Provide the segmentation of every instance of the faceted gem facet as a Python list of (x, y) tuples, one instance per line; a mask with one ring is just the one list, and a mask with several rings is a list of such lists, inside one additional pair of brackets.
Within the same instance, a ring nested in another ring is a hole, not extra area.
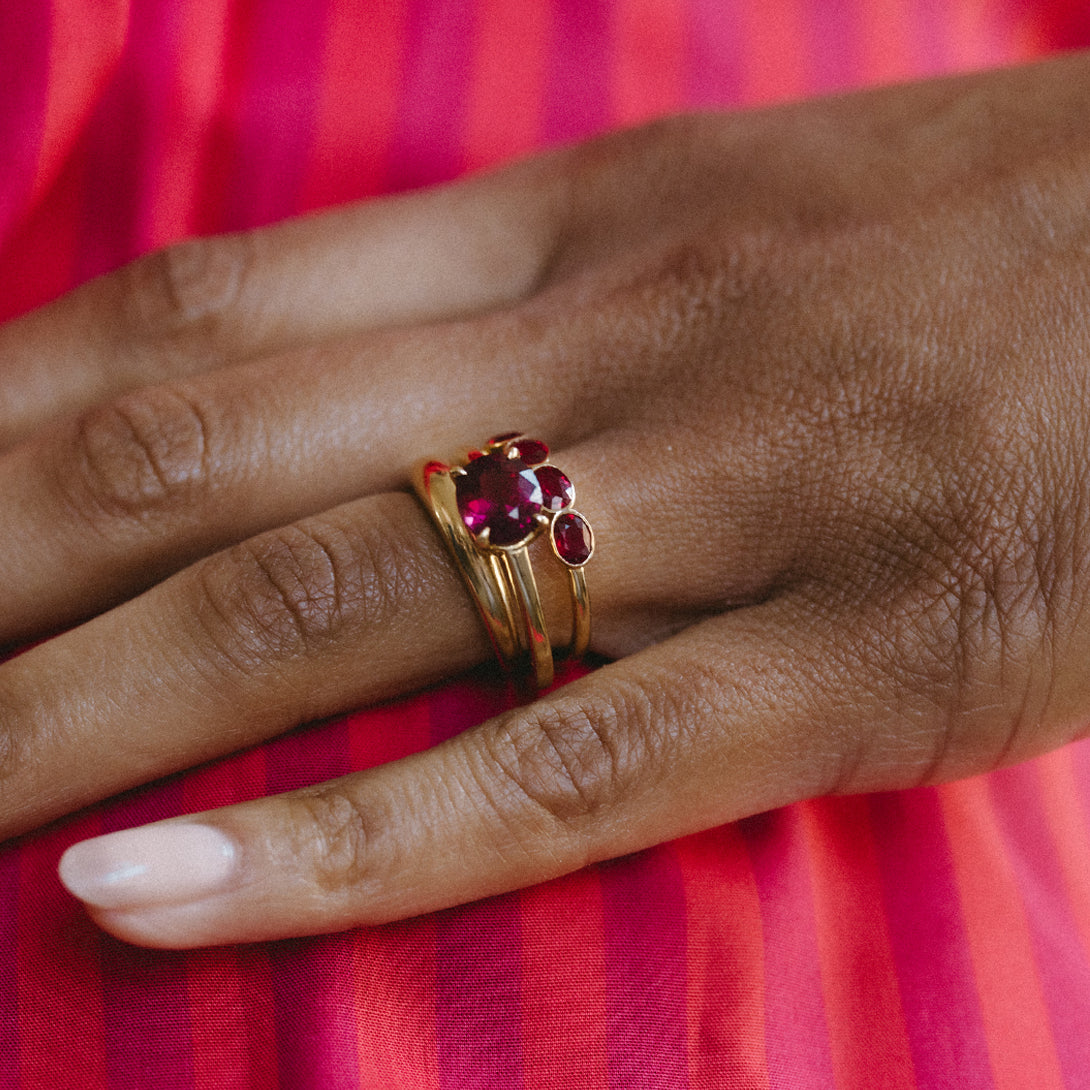
[(546, 444), (538, 440), (528, 439), (520, 439), (514, 446), (518, 453), (518, 457), (529, 465), (536, 466), (546, 461), (549, 455), (549, 450)]
[(535, 469), (542, 491), (544, 509), (554, 512), (560, 511), (571, 504), (574, 498), (574, 489), (570, 481), (565, 474), (553, 466), (542, 466)]
[(507, 457), (502, 451), (494, 451), (470, 462), (455, 479), (457, 505), (463, 521), (472, 534), (479, 536), (487, 529), (490, 543), (496, 545), (513, 545), (523, 540), (534, 527), (536, 516), (540, 513), (543, 499), (541, 486), (535, 471), (519, 459)]
[(587, 562), (593, 550), (593, 536), (589, 525), (583, 517), (576, 512), (567, 512), (557, 516), (553, 522), (552, 533), (555, 551), (562, 561), (572, 567), (579, 567)]

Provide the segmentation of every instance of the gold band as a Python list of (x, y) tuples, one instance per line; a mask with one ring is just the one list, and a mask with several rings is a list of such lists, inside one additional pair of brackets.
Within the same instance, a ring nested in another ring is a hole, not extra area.
[(547, 462), (548, 451), (544, 444), (512, 433), (489, 440), (483, 451), (472, 451), (464, 464), (452, 466), (433, 460), (420, 464), (414, 476), (414, 488), (436, 526), (475, 603), (499, 660), (510, 668), (529, 673), (538, 689), (550, 686), (554, 673), (554, 655), (530, 557), (530, 543), (548, 531), (555, 555), (567, 571), (572, 614), (571, 635), (565, 655), (580, 658), (589, 646), (591, 612), (584, 567), (593, 552), (593, 535), (584, 517), (573, 509), (574, 489), (564, 474)]

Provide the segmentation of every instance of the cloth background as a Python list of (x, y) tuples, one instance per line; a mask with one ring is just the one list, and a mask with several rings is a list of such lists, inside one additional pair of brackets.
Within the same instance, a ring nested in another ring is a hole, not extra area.
[[(299, 786), (411, 753), (493, 714), (505, 698), (484, 673), (310, 729), (98, 806), (0, 849), (0, 1088), (210, 1090), (256, 1087), (553, 1090), (671, 1088), (1070, 1088), (1090, 1086), (1090, 743), (1072, 746), (1035, 762), (943, 788), (809, 802), (726, 826), (518, 893), (400, 924), (296, 941), (186, 953), (137, 951), (100, 934), (57, 884), (55, 863), (67, 844), (92, 834)], [(11, 316), (149, 249), (186, 235), (249, 227), (336, 202), (438, 182), (549, 145), (686, 107), (739, 106), (913, 76), (1015, 61), (1090, 41), (1085, 4), (1054, 0), (244, 0), (3, 0), (0, 12), (0, 316)]]

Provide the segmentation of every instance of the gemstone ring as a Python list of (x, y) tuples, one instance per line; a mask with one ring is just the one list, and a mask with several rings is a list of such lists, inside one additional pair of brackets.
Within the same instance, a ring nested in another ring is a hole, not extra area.
[(553, 553), (567, 571), (572, 611), (571, 637), (566, 654), (577, 658), (587, 650), (590, 634), (590, 605), (584, 570), (594, 551), (593, 533), (586, 519), (574, 509), (575, 490), (569, 478), (549, 461), (549, 449), (543, 442), (514, 431), (490, 438), (483, 448), (470, 451), (464, 463), (452, 466), (434, 460), (421, 464), (414, 477), (415, 490), (436, 525), (469, 590), (501, 662), (514, 669), (527, 664), (538, 689), (551, 685), (554, 671), (553, 652), (530, 559), (530, 544), (547, 532)]

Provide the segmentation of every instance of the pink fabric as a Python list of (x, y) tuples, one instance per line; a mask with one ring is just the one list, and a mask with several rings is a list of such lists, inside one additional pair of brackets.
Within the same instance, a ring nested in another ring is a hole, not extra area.
[[(0, 848), (0, 1088), (158, 1088), (537, 1088), (949, 1087), (1046, 1090), (1090, 1086), (1090, 744), (1084, 743), (1012, 770), (938, 789), (800, 804), (581, 872), (537, 888), (392, 926), (252, 947), (175, 954), (131, 949), (97, 932), (56, 883), (55, 864), (65, 845), (94, 833), (280, 791), (415, 752), (498, 711), (503, 697), (483, 673), (281, 739), (99, 806)], [(864, 83), (1022, 59), (1087, 41), (1090, 23), (1081, 3), (945, 0), (582, 0), (11, 0), (0, 9), (0, 309), (10, 316), (150, 248), (189, 234), (247, 227), (334, 202), (435, 182), (533, 149), (685, 107), (749, 104)]]

